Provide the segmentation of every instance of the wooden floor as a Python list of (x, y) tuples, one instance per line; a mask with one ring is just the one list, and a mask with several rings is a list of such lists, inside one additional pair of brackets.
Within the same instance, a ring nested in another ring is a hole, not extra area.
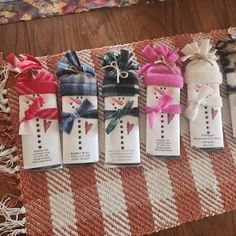
[[(236, 0), (168, 0), (165, 2), (158, 2), (146, 5), (141, 4), (126, 8), (97, 10), (83, 13), (51, 18), (5, 25), (0, 26), (0, 50), (6, 55), (11, 52), (20, 53), (24, 52), (33, 54), (39, 56), (58, 53), (69, 49), (80, 50), (86, 48), (93, 48), (108, 45), (120, 44), (163, 36), (186, 33), (204, 31), (209, 31), (213, 29), (222, 29), (231, 26), (236, 26)], [(195, 222), (187, 223), (176, 228), (170, 229), (154, 234), (160, 236), (231, 236), (236, 235), (236, 211), (218, 216), (208, 218)], [(4, 186), (0, 186), (0, 194), (7, 190)]]

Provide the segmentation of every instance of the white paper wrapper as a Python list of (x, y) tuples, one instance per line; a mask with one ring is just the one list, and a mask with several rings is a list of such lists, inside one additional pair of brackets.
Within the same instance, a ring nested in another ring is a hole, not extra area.
[[(32, 119), (32, 125), (36, 132), (32, 135), (22, 135), (22, 143), (23, 159), (24, 169), (33, 169), (56, 168), (60, 167), (62, 163), (61, 150), (59, 130), (58, 120), (36, 119)], [(20, 121), (24, 116), (24, 113), (29, 107), (33, 102), (32, 98), (33, 99), (39, 95), (20, 95), (19, 98), (19, 108), (20, 110), (19, 117)], [(56, 98), (56, 94), (39, 94), (44, 98), (46, 102), (42, 108), (57, 108)]]
[[(105, 165), (108, 167), (114, 167), (130, 165), (135, 166), (140, 164), (140, 152), (139, 129), (139, 118), (128, 115), (124, 115), (119, 121), (117, 125), (113, 131), (109, 134), (105, 133)], [(105, 97), (105, 110), (116, 110), (120, 109), (125, 105), (127, 101), (134, 100), (133, 107), (138, 107), (138, 97), (130, 97), (127, 96), (123, 97)], [(105, 127), (107, 127), (111, 119), (105, 120)]]
[[(146, 120), (146, 153), (151, 156), (161, 157), (166, 158), (178, 158), (180, 155), (180, 118), (179, 114), (169, 114), (163, 113), (159, 114), (155, 113), (155, 122), (154, 127), (151, 128), (149, 124), (148, 113)], [(147, 95), (146, 102), (147, 106), (152, 106), (156, 105), (161, 96), (162, 92), (166, 93), (174, 98), (172, 104), (179, 104), (180, 100), (180, 88), (165, 87), (161, 86), (156, 86), (147, 86)]]
[[(223, 149), (224, 147), (223, 137), (222, 122), (221, 108), (206, 106), (201, 105), (197, 116), (194, 121), (189, 121), (190, 127), (190, 132), (191, 146), (195, 148), (209, 149), (210, 150)], [(196, 98), (199, 88), (205, 83), (200, 83), (198, 84), (188, 84), (187, 90), (188, 92), (188, 99), (193, 100)], [(214, 88), (214, 92), (208, 96), (215, 97), (220, 97), (219, 84), (215, 84), (210, 86)]]
[[(77, 118), (74, 120), (74, 124), (70, 134), (63, 132), (63, 164), (82, 164), (98, 162), (99, 160), (99, 155), (98, 132), (98, 119), (84, 118)], [(86, 98), (94, 105), (94, 109), (97, 109), (97, 96), (62, 96), (62, 108), (63, 112), (74, 112)]]

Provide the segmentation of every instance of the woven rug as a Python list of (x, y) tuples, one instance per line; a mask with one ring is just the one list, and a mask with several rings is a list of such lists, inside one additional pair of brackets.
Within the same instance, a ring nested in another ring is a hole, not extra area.
[(88, 0), (44, 0), (0, 0), (0, 24), (12, 23), (13, 22), (23, 21), (59, 15), (64, 15), (70, 13), (75, 13), (92, 10), (93, 9), (108, 7), (120, 7), (132, 5), (141, 2), (148, 2), (145, 0), (92, 0), (94, 1)]
[[(94, 165), (44, 172), (21, 172), (16, 176), (21, 179), (18, 188), (22, 192), (20, 197), (26, 210), (25, 218), (26, 222), (24, 226), (28, 235), (36, 236), (49, 235), (136, 235), (149, 234), (153, 232), (172, 227), (190, 221), (236, 209), (236, 143), (233, 139), (228, 102), (226, 93), (225, 82), (221, 87), (221, 94), (223, 98), (223, 119), (225, 147), (224, 151), (208, 153), (200, 150), (195, 150), (190, 147), (189, 127), (186, 119), (181, 116), (181, 159), (166, 161), (148, 158), (145, 154), (145, 89), (141, 80), (141, 95), (139, 100), (141, 129), (141, 155), (142, 165), (136, 168), (104, 169), (104, 136), (103, 99), (99, 97), (100, 155), (100, 162)], [(146, 63), (141, 53), (145, 45), (152, 43), (156, 44), (162, 42), (173, 48), (177, 47), (182, 48), (185, 44), (202, 38), (209, 37), (213, 43), (227, 35), (227, 30), (221, 30), (208, 33), (187, 34), (178, 36), (167, 37), (124, 45), (79, 51), (79, 56), (82, 62), (94, 67), (101, 87), (104, 74), (97, 55), (103, 55), (109, 49), (117, 50), (124, 47), (133, 51), (137, 62), (141, 64)], [(8, 95), (11, 112), (12, 125), (17, 133), (18, 107), (18, 98), (12, 87), (14, 83), (14, 78), (10, 76), (8, 84)], [(63, 54), (39, 58), (46, 63), (50, 70), (54, 72), (56, 64)], [(17, 144), (18, 156), (22, 159), (21, 138), (17, 135)], [(186, 105), (186, 87), (181, 92), (181, 104)]]

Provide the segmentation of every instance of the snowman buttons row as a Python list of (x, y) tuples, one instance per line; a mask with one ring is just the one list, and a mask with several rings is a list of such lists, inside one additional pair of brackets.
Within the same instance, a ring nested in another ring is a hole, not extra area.
[(120, 120), (120, 129), (121, 137), (120, 135), (121, 141), (121, 149), (124, 150), (124, 137), (123, 132), (124, 134), (123, 126), (123, 122), (124, 121)]
[(203, 107), (205, 108), (205, 112), (206, 126), (207, 134), (210, 134), (209, 127), (209, 121), (208, 108), (207, 106)]

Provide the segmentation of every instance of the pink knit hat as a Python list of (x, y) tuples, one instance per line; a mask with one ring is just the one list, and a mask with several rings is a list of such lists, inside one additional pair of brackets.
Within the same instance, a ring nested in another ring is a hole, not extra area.
[(142, 51), (144, 56), (148, 61), (149, 63), (140, 68), (140, 74), (144, 76), (144, 82), (146, 86), (151, 85), (158, 85), (162, 86), (171, 87), (182, 88), (183, 86), (183, 78), (181, 74), (181, 71), (179, 67), (177, 67), (176, 62), (177, 62), (179, 58), (178, 49), (174, 51), (170, 51), (168, 47), (166, 45), (162, 44), (156, 47), (152, 47), (148, 44)]

